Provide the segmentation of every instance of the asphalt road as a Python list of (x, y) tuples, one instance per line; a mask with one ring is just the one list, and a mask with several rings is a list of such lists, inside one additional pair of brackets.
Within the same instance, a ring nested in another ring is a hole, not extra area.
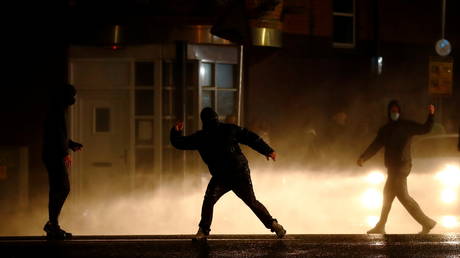
[(214, 235), (206, 242), (198, 243), (191, 241), (192, 235), (133, 236), (75, 236), (72, 240), (60, 241), (48, 241), (42, 237), (0, 237), (0, 257), (4, 258), (21, 257), (128, 257), (265, 257), (460, 257), (460, 235), (454, 234), (447, 235), (309, 235), (289, 235), (283, 240), (276, 239), (271, 235)]

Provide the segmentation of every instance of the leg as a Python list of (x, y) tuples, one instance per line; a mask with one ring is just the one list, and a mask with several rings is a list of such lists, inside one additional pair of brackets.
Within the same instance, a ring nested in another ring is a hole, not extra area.
[(49, 221), (44, 225), (44, 230), (47, 234), (47, 237), (51, 239), (70, 239), (72, 236), (72, 234), (65, 231), (60, 228), (58, 219), (63, 206), (68, 195), (70, 191), (70, 185), (67, 170), (63, 161), (59, 162), (54, 161), (45, 162), (48, 171), (49, 183), (49, 203), (48, 207), (49, 211)]
[[(397, 198), (406, 209), (409, 213), (417, 222), (423, 226), (423, 230), (422, 232), (427, 233), (433, 228), (436, 222), (430, 218), (426, 215), (424, 213), (416, 201), (410, 196), (408, 192), (407, 181), (407, 177), (403, 176), (398, 180), (397, 189)], [(428, 232), (423, 232), (426, 230)]]
[(392, 203), (396, 195), (395, 191), (394, 190), (394, 178), (389, 177), (386, 182), (384, 189), (383, 198), (383, 203), (380, 218), (378, 225), (382, 225), (384, 227), (386, 223), (391, 209)]
[(63, 162), (47, 162), (46, 166), (48, 171), (49, 181), (49, 203), (48, 207), (49, 213), (49, 219), (50, 223), (55, 225), (59, 225), (59, 221), (58, 221), (60, 213), (70, 191), (70, 184), (68, 175), (67, 170)]
[(383, 201), (380, 218), (378, 222), (375, 227), (367, 232), (368, 234), (375, 233), (385, 233), (385, 227), (388, 217), (389, 213), (391, 209), (392, 203), (396, 195), (395, 191), (394, 190), (395, 179), (391, 174), (389, 170), (387, 181), (386, 179), (386, 181), (383, 192)]
[(200, 229), (202, 230), (204, 234), (209, 234), (212, 221), (213, 213), (213, 208), (216, 202), (226, 193), (230, 190), (230, 187), (221, 180), (214, 177), (212, 177), (208, 185), (205, 195), (202, 207), (201, 218), (199, 225)]
[(272, 225), (275, 220), (270, 214), (264, 205), (257, 200), (254, 193), (250, 176), (249, 174), (237, 179), (232, 188), (236, 195), (245, 202), (245, 203), (255, 214), (264, 225), (267, 229), (272, 229)]

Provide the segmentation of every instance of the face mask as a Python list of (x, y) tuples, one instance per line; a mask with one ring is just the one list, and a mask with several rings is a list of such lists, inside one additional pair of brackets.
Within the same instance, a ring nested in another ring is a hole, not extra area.
[(396, 112), (392, 112), (390, 115), (390, 116), (393, 121), (397, 121), (399, 119), (400, 115), (400, 114)]

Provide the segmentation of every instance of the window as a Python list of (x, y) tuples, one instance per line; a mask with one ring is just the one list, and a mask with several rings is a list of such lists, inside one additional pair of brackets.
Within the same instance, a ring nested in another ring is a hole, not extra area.
[(226, 116), (233, 115), (235, 110), (236, 94), (236, 92), (232, 91), (218, 91), (217, 94), (217, 103), (219, 104), (217, 107), (217, 113), (221, 115), (222, 116)]
[(174, 93), (175, 95), (174, 78), (173, 80), (174, 72), (174, 63), (173, 63), (169, 61), (162, 61), (162, 72), (163, 76), (162, 81), (162, 110), (163, 116), (169, 116), (172, 120), (172, 116), (174, 116), (175, 112)]
[(201, 98), (200, 100), (201, 108), (210, 107), (214, 108), (222, 119), (228, 116), (235, 115), (237, 102), (237, 89), (236, 82), (237, 72), (236, 65), (232, 64), (203, 62), (200, 64), (199, 77), (199, 81), (201, 92)]
[(136, 144), (141, 145), (153, 145), (153, 122), (152, 120), (142, 119), (138, 119), (137, 118), (135, 128), (136, 126)]
[(137, 175), (152, 175), (154, 172), (154, 155), (155, 151), (154, 146), (154, 110), (155, 62), (151, 60), (137, 60), (134, 64), (134, 113), (135, 117), (134, 121), (135, 131), (135, 170)]
[(176, 155), (178, 152), (171, 146), (169, 138), (171, 129), (175, 123), (176, 119), (176, 105), (178, 104), (175, 100), (176, 90), (174, 78), (175, 68), (175, 64), (173, 60), (163, 60), (162, 63), (162, 126), (161, 130), (162, 140), (161, 151), (162, 149), (161, 162), (161, 172), (164, 177), (163, 179), (166, 180), (167, 176), (173, 175), (175, 171), (174, 168), (174, 164), (178, 162), (179, 156)]
[(213, 68), (213, 64), (209, 63), (202, 63), (200, 69), (199, 73), (200, 75), (200, 86), (203, 87), (211, 87), (213, 84), (213, 77), (214, 73)]
[(214, 99), (215, 91), (211, 90), (203, 90), (202, 95), (202, 103), (201, 101), (202, 106), (201, 107), (203, 108), (208, 107), (215, 108), (215, 101)]
[(351, 48), (355, 47), (355, 0), (333, 0), (333, 46), (340, 48)]
[(216, 83), (217, 87), (224, 88), (233, 88), (235, 87), (234, 82), (234, 65), (230, 64), (216, 64)]
[(135, 65), (135, 83), (136, 87), (153, 87), (154, 83), (154, 63), (152, 62), (136, 62)]
[(136, 90), (135, 93), (135, 115), (140, 116), (153, 116), (154, 112), (154, 108), (153, 103), (154, 95), (153, 91), (149, 90)]
[(154, 90), (153, 92), (154, 84), (154, 62), (148, 61), (136, 61), (135, 64), (135, 88), (136, 86), (135, 95), (135, 116), (153, 116), (154, 102), (153, 104), (154, 96)]

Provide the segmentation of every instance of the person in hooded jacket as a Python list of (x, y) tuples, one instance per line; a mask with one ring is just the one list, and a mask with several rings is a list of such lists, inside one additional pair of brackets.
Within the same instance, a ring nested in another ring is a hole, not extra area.
[(388, 175), (384, 188), (383, 197), (383, 204), (379, 221), (376, 226), (367, 232), (369, 234), (385, 234), (385, 227), (394, 197), (398, 199), (410, 214), (422, 227), (420, 234), (428, 234), (436, 224), (434, 220), (425, 215), (415, 200), (409, 195), (407, 187), (407, 178), (410, 172), (412, 164), (411, 157), (411, 140), (414, 135), (426, 134), (430, 132), (433, 126), (435, 109), (434, 105), (429, 105), (429, 112), (427, 120), (424, 124), (420, 124), (413, 121), (401, 119), (401, 108), (397, 100), (393, 100), (388, 105), (388, 114), (389, 122), (380, 128), (375, 139), (359, 158), (357, 162), (360, 167), (364, 162), (372, 157), (384, 146), (385, 151), (384, 154), (385, 166), (387, 167)]
[(62, 208), (70, 191), (70, 186), (68, 173), (67, 169), (71, 167), (71, 157), (68, 150), (78, 151), (84, 146), (79, 143), (70, 140), (68, 136), (66, 118), (68, 107), (75, 103), (76, 90), (71, 84), (66, 84), (55, 89), (51, 97), (51, 100), (44, 125), (44, 132), (42, 156), (43, 161), (48, 172), (49, 186), (49, 203), (48, 207), (49, 213), (49, 221), (45, 224), (44, 229), (48, 238), (57, 239), (68, 239), (72, 237), (72, 234), (61, 229), (59, 225), (58, 219)]
[(218, 115), (213, 109), (208, 107), (203, 109), (200, 114), (203, 126), (203, 129), (188, 136), (182, 136), (183, 123), (179, 122), (171, 129), (170, 136), (171, 143), (175, 148), (183, 150), (198, 150), (201, 157), (207, 165), (212, 176), (207, 188), (202, 207), (200, 226), (194, 240), (205, 240), (209, 235), (213, 214), (213, 208), (216, 202), (227, 192), (232, 191), (247, 204), (265, 226), (267, 228), (276, 233), (277, 237), (281, 238), (286, 234), (286, 230), (273, 218), (263, 204), (257, 200), (254, 193), (249, 170), (248, 161), (242, 152), (239, 146), (240, 143), (247, 145), (258, 152), (270, 159), (276, 160), (276, 152), (256, 134), (248, 130), (233, 124), (221, 123), (218, 119)]

